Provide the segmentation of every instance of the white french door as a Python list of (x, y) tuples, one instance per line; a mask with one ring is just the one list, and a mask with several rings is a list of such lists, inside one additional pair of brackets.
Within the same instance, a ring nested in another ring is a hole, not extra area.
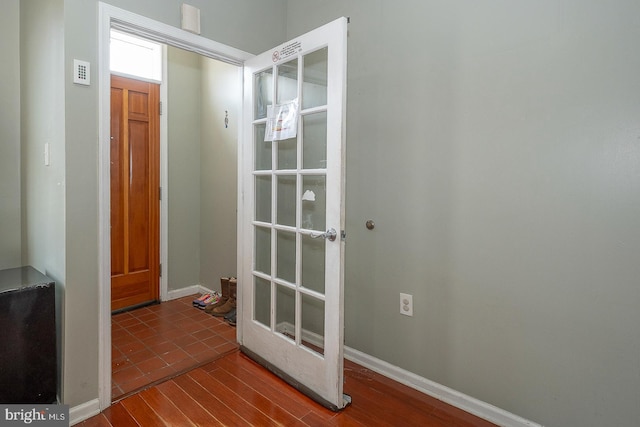
[(347, 19), (341, 18), (246, 61), (244, 72), (244, 138), (242, 150), (241, 254), (239, 277), (241, 289), (238, 334), (243, 351), (270, 368), (324, 405), (337, 410), (347, 405), (347, 399), (343, 394), (343, 307), (344, 151), (346, 88), (346, 49)]

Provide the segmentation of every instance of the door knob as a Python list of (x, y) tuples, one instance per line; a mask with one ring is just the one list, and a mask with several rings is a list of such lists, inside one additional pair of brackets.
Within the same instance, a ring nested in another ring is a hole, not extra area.
[(327, 239), (330, 241), (335, 241), (337, 236), (337, 231), (333, 228), (329, 228), (326, 232), (322, 233), (316, 233), (314, 232), (310, 233), (310, 237), (315, 239), (320, 238)]

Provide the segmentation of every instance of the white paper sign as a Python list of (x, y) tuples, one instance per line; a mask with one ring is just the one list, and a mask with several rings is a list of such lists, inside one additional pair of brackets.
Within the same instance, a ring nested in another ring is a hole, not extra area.
[(267, 107), (267, 117), (265, 137), (264, 141), (271, 141), (284, 140), (296, 137), (297, 133), (298, 115), (298, 101), (296, 98), (295, 100), (281, 104)]

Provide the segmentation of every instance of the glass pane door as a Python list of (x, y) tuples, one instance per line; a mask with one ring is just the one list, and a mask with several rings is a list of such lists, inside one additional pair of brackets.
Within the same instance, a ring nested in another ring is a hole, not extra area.
[[(253, 228), (256, 235), (253, 272), (253, 295), (262, 297), (253, 307), (252, 319), (269, 327), (292, 345), (299, 346), (320, 355), (324, 354), (325, 285), (325, 240), (320, 236), (326, 228), (327, 76), (328, 47), (324, 47), (255, 73), (254, 112), (254, 145), (255, 161), (253, 172), (255, 183)], [(313, 109), (303, 108), (296, 112), (301, 119), (297, 125), (300, 132), (288, 138), (265, 141), (265, 127), (271, 126), (269, 112), (273, 107), (271, 93), (276, 93), (276, 105), (302, 100), (302, 105)], [(266, 312), (273, 313), (272, 318), (265, 322)]]
[(343, 243), (339, 235), (344, 223), (343, 189), (343, 141), (346, 63), (346, 20), (342, 18), (319, 29), (256, 57), (245, 64), (245, 107), (247, 140), (244, 146), (243, 181), (245, 202), (243, 211), (244, 265), (242, 277), (241, 345), (248, 354), (257, 354), (262, 361), (279, 370), (327, 406), (337, 409), (345, 406), (342, 390), (343, 285), (342, 280)]

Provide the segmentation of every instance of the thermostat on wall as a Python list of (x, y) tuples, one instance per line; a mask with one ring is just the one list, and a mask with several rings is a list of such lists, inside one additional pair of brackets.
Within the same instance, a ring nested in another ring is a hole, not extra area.
[(74, 78), (73, 82), (77, 84), (86, 85), (90, 85), (90, 66), (89, 62), (74, 59)]

